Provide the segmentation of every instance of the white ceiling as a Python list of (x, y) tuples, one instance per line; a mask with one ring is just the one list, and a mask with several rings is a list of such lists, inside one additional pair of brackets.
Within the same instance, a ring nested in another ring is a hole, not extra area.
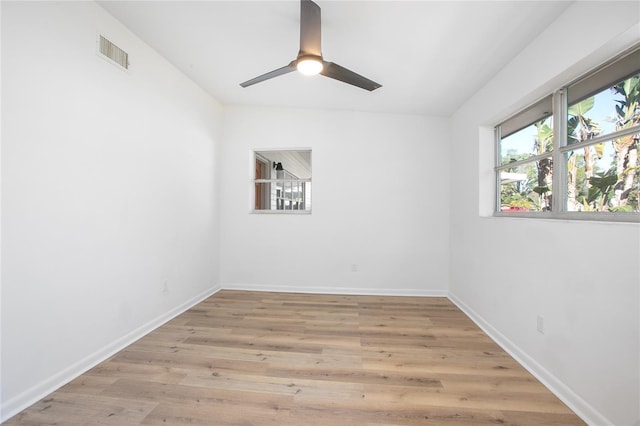
[[(316, 0), (322, 11), (322, 49), (325, 60), (335, 62), (383, 85), (380, 89), (370, 92), (322, 76), (306, 77), (295, 72), (246, 88), (239, 87), (239, 83), (285, 65), (296, 57), (299, 47), (299, 1), (267, 1), (100, 1), (103, 7), (205, 90), (225, 105), (250, 105), (410, 113), (449, 116), (558, 16), (572, 2), (549, 1), (342, 1)], [(132, 57), (131, 62), (134, 67), (136, 58)]]

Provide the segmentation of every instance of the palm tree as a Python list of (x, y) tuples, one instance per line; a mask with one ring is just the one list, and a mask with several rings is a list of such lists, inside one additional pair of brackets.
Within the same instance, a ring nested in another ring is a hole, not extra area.
[[(568, 143), (570, 144), (584, 141), (592, 138), (600, 134), (601, 129), (598, 123), (585, 116), (594, 106), (596, 100), (593, 96), (574, 105), (570, 106), (568, 110), (569, 118), (567, 124)], [(567, 198), (569, 210), (578, 210), (581, 204), (577, 201), (578, 187), (578, 177), (577, 154), (573, 152), (569, 156), (567, 167), (568, 177)], [(592, 156), (591, 147), (584, 147), (584, 165), (585, 179), (590, 179), (593, 175), (593, 168), (595, 160)], [(604, 150), (604, 144), (597, 144), (595, 148), (597, 158), (602, 158)]]
[[(638, 182), (638, 144), (639, 134), (635, 133), (618, 138), (612, 142), (616, 153), (615, 169), (619, 180), (616, 185), (612, 202), (614, 208), (618, 210), (631, 211), (638, 209), (638, 198), (640, 194), (640, 182)], [(640, 75), (636, 75), (618, 84), (613, 87), (614, 92), (622, 96), (622, 100), (617, 100), (616, 111), (617, 117), (616, 130), (623, 130), (640, 124)], [(637, 188), (633, 194), (634, 184)]]
[[(542, 159), (537, 162), (537, 186), (532, 189), (539, 195), (541, 210), (551, 210), (552, 194), (552, 160), (550, 157)], [(535, 123), (536, 128), (535, 151), (538, 154), (543, 154), (551, 151), (553, 142), (553, 134), (552, 129), (548, 122), (548, 118)]]

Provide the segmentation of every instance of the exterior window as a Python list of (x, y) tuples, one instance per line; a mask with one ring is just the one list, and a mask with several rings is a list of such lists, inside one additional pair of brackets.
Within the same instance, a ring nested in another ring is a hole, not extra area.
[(638, 158), (638, 140), (640, 136), (640, 49), (555, 92), (496, 127), (496, 142), (497, 214), (570, 218), (591, 218), (639, 221), (640, 165)]
[(311, 213), (311, 150), (271, 150), (254, 152), (255, 173), (253, 183), (255, 199), (253, 207), (253, 212), (290, 213), (294, 212), (303, 213)]
[(568, 105), (567, 116), (567, 147), (563, 149), (567, 172), (567, 211), (590, 212), (638, 212), (638, 194), (640, 190), (640, 175), (638, 157), (638, 138), (640, 134), (640, 108), (639, 104), (640, 72), (620, 82), (616, 82), (588, 98)]

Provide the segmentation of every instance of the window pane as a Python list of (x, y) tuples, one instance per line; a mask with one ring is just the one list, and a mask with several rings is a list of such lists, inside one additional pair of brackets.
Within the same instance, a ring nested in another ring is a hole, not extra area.
[(292, 151), (288, 150), (274, 150), (272, 151), (255, 151), (257, 157), (264, 159), (270, 164), (271, 174), (268, 178), (277, 179), (286, 179), (290, 178), (307, 179), (311, 178), (311, 150)]
[(638, 170), (638, 133), (610, 141), (596, 144), (569, 152), (564, 156), (567, 163), (567, 211), (612, 212), (638, 212), (638, 201), (640, 189), (640, 170)]
[(301, 209), (304, 210), (310, 211), (311, 209), (311, 182), (306, 182), (302, 183), (302, 194)]
[(309, 211), (311, 208), (311, 182), (287, 181), (276, 181), (271, 183), (255, 183), (256, 199), (255, 210), (305, 210)]
[(552, 117), (548, 117), (533, 124), (500, 140), (500, 157), (502, 166), (511, 162), (522, 160), (532, 156), (551, 152), (553, 147), (552, 130)]
[(638, 109), (640, 73), (620, 83), (613, 85), (579, 102), (569, 105), (567, 121), (568, 144), (584, 141), (599, 135), (604, 135), (640, 124), (640, 107)]
[(534, 211), (535, 212), (551, 210), (551, 202), (552, 162), (551, 157), (523, 164), (519, 166), (500, 171), (500, 201), (501, 211), (513, 213)]
[[(640, 135), (640, 131), (622, 137), (565, 153), (567, 165), (567, 211), (614, 212), (638, 212), (638, 177), (640, 173), (638, 159), (638, 139)], [(617, 84), (614, 84), (590, 97), (569, 106), (567, 122), (568, 138), (569, 144), (584, 141), (597, 136), (606, 135), (618, 131), (636, 128), (640, 125), (640, 109), (638, 103), (640, 99), (640, 73)]]

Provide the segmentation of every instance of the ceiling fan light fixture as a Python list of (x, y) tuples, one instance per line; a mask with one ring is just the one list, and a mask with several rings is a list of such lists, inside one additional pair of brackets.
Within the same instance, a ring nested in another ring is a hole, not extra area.
[(301, 74), (312, 75), (318, 74), (336, 80), (370, 91), (375, 90), (383, 86), (333, 62), (324, 61), (321, 48), (321, 9), (313, 0), (300, 0), (300, 47), (297, 57), (286, 65), (239, 84), (243, 88), (298, 70)]
[(320, 58), (312, 57), (304, 57), (297, 60), (296, 67), (298, 71), (305, 75), (315, 75), (319, 74), (322, 70), (323, 66), (322, 62)]

